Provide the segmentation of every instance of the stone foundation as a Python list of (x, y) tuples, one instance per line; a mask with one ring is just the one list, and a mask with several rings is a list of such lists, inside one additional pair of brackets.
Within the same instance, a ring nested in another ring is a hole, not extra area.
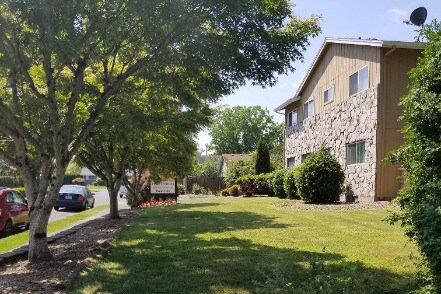
[[(301, 154), (315, 152), (323, 143), (326, 148), (330, 148), (331, 154), (335, 156), (344, 169), (345, 175), (345, 185), (352, 191), (354, 196), (360, 201), (367, 202), (375, 201), (376, 150), (377, 108), (378, 87), (374, 87), (350, 97), (346, 100), (312, 117), (306, 119), (301, 123), (297, 125), (286, 129), (285, 148), (285, 158), (295, 157), (295, 166), (301, 165)], [(346, 145), (350, 143), (354, 143), (359, 141), (365, 141), (365, 162), (361, 164), (346, 165)], [(341, 199), (344, 200), (344, 194)]]

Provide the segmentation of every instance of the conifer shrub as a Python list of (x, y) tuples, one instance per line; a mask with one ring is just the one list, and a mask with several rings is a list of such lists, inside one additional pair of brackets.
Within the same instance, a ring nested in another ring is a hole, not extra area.
[(269, 180), (269, 185), (273, 192), (275, 196), (279, 197), (279, 198), (283, 199), (287, 197), (287, 195), (285, 191), (284, 186), (285, 169), (281, 169), (273, 172)]
[(327, 153), (325, 149), (321, 148), (318, 152), (310, 154), (306, 160), (302, 164), (295, 173), (295, 180), (298, 192), (301, 199), (307, 202), (316, 203), (331, 203), (340, 200), (340, 195), (343, 191), (344, 175), (343, 169), (335, 157)]

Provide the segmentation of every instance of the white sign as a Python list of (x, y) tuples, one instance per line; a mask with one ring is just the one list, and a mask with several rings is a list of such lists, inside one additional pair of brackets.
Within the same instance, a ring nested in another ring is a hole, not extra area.
[(175, 180), (173, 179), (166, 179), (164, 180), (163, 180), (159, 183), (155, 183), (151, 182), (151, 194), (175, 194)]

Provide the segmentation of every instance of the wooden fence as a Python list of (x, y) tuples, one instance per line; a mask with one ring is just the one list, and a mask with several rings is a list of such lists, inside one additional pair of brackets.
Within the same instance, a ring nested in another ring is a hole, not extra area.
[(191, 193), (193, 189), (193, 185), (196, 184), (212, 192), (217, 192), (221, 190), (226, 188), (226, 185), (223, 177), (216, 177), (212, 178), (208, 177), (187, 177), (183, 179), (183, 184), (185, 188), (187, 193)]

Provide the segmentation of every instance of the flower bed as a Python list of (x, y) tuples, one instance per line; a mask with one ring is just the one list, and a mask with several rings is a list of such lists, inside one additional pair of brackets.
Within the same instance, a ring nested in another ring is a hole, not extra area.
[(176, 200), (172, 198), (168, 198), (164, 200), (152, 200), (145, 202), (141, 203), (139, 206), (141, 208), (156, 206), (168, 206), (174, 204), (176, 204)]

